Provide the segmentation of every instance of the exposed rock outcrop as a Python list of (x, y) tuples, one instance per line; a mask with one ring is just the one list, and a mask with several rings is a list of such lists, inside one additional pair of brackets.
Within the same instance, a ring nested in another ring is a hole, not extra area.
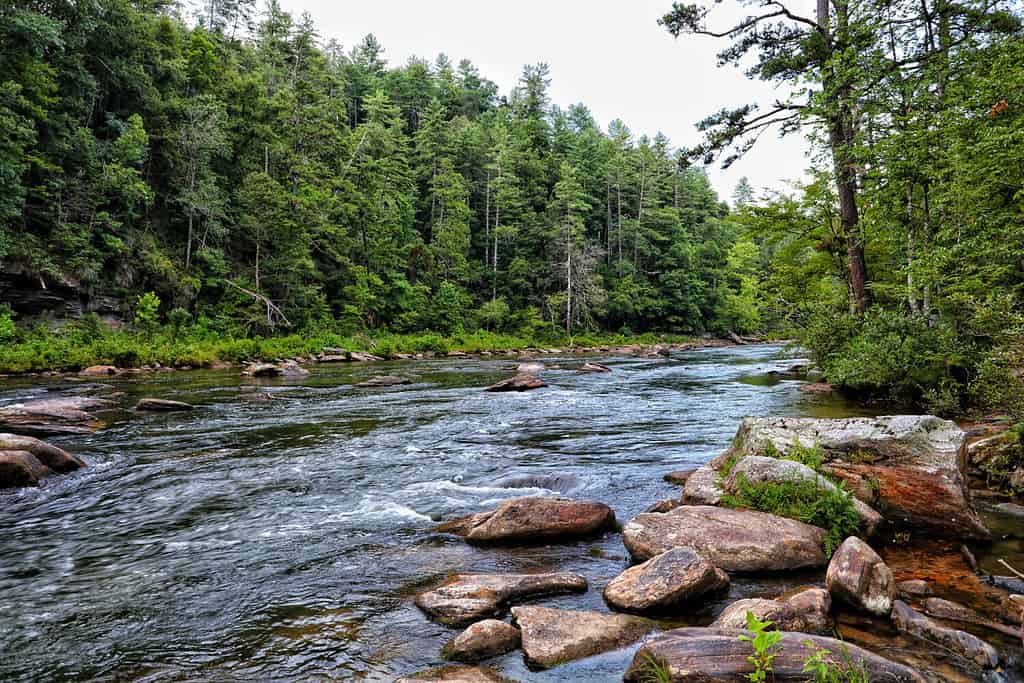
[(524, 373), (519, 373), (513, 377), (502, 380), (486, 388), (485, 391), (492, 392), (520, 392), (540, 388), (546, 386), (545, 382), (535, 375)]
[(779, 571), (823, 566), (827, 563), (822, 547), (825, 533), (822, 529), (796, 521), (761, 512), (729, 509), (703, 505), (679, 507), (666, 513), (642, 513), (623, 526), (623, 541), (634, 559), (642, 561), (676, 547), (691, 547), (714, 565), (728, 572)]
[(479, 513), (440, 525), (434, 530), (462, 535), (468, 542), (481, 544), (498, 543), (533, 543), (568, 540), (592, 536), (613, 526), (615, 522), (614, 512), (605, 504), (594, 501), (579, 501), (562, 497), (538, 497), (515, 498), (504, 501), (493, 510)]
[(878, 554), (860, 538), (850, 537), (845, 540), (836, 551), (829, 565), (826, 575), (826, 585), (834, 597), (854, 607), (878, 616), (887, 616), (891, 610), (896, 591), (893, 573)]
[(733, 444), (735, 452), (746, 455), (761, 455), (769, 444), (784, 454), (795, 444), (822, 447), (827, 459), (823, 469), (830, 476), (846, 481), (854, 495), (875, 508), (887, 520), (920, 533), (959, 538), (987, 538), (988, 531), (971, 504), (963, 473), (965, 434), (952, 422), (928, 415), (900, 415), (869, 418), (831, 419), (794, 418), (744, 418)]
[(527, 661), (534, 666), (545, 668), (626, 646), (636, 642), (654, 628), (654, 622), (638, 617), (619, 614), (609, 614), (591, 611), (574, 611), (531, 606), (519, 606), (512, 609), (513, 619), (522, 632), (522, 648)]
[(639, 565), (629, 568), (613, 579), (606, 587), (603, 593), (605, 601), (614, 608), (630, 612), (655, 612), (664, 610), (707, 594), (721, 591), (729, 587), (729, 579), (727, 574), (713, 565), (691, 548), (680, 547), (668, 550)]
[[(750, 644), (739, 640), (739, 636), (750, 634), (745, 630), (713, 628), (681, 628), (658, 634), (646, 642), (637, 652), (623, 679), (629, 683), (641, 683), (652, 679), (652, 661), (664, 669), (672, 683), (736, 683), (747, 680), (747, 675), (754, 672), (754, 665), (746, 659), (752, 654)], [(772, 663), (774, 681), (805, 681), (804, 661), (821, 649), (828, 650), (827, 660), (841, 668), (848, 665), (846, 658), (855, 666), (862, 667), (871, 681), (885, 681), (889, 683), (925, 683), (925, 679), (909, 667), (893, 662), (854, 645), (830, 638), (793, 632), (783, 632), (779, 650)]]
[(0, 427), (11, 432), (33, 436), (44, 436), (70, 434), (87, 434), (95, 431), (103, 424), (92, 411), (107, 409), (113, 406), (112, 402), (100, 398), (88, 396), (66, 396), (55, 398), (37, 399), (0, 407)]
[(528, 597), (566, 593), (586, 592), (588, 585), (586, 579), (578, 574), (562, 573), (544, 573), (540, 574), (458, 574), (437, 588), (417, 595), (414, 603), (436, 621), (450, 625), (464, 625), (481, 619), (499, 616), (511, 602)]

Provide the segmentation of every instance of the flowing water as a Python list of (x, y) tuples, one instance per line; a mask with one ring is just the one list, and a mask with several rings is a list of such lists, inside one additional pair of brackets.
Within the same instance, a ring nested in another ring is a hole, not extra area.
[[(509, 374), (516, 361), (466, 359), (316, 367), (307, 378), (256, 382), (238, 377), (237, 371), (172, 373), (112, 379), (106, 392), (126, 408), (145, 395), (179, 399), (201, 406), (191, 413), (140, 415), (115, 411), (107, 428), (90, 435), (49, 439), (84, 457), (92, 466), (34, 489), (0, 493), (0, 681), (121, 680), (387, 680), (440, 662), (438, 649), (455, 631), (428, 621), (413, 605), (410, 597), (455, 571), (576, 571), (588, 576), (592, 589), (585, 594), (543, 600), (553, 606), (604, 609), (599, 589), (629, 563), (618, 534), (576, 543), (512, 549), (471, 547), (457, 539), (430, 532), (434, 522), (485, 509), (508, 497), (556, 493), (608, 502), (623, 521), (679, 490), (661, 479), (664, 473), (702, 463), (726, 447), (743, 415), (844, 416), (857, 411), (833, 398), (801, 394), (797, 383), (769, 374), (800, 360), (778, 345), (691, 351), (669, 359), (603, 358), (611, 374), (576, 374), (580, 358), (546, 358), (549, 387), (521, 394), (487, 394), (481, 388)], [(626, 649), (541, 672), (528, 671), (517, 652), (495, 661), (496, 668), (519, 680), (619, 680), (632, 654)], [(10, 383), (0, 394), (0, 404), (75, 387), (71, 379)], [(821, 576), (744, 580), (729, 598), (774, 592)], [(352, 384), (382, 373), (406, 375), (414, 384), (386, 389), (361, 389)], [(714, 605), (685, 619), (706, 623)]]

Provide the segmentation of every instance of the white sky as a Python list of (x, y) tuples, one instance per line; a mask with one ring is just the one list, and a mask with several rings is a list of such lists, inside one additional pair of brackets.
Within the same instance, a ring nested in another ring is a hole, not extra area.
[[(778, 95), (768, 84), (749, 81), (738, 68), (717, 66), (716, 53), (724, 43), (705, 37), (674, 38), (656, 22), (670, 7), (672, 0), (520, 0), (511, 3), (488, 0), (372, 0), (357, 2), (318, 0), (282, 0), (282, 6), (297, 17), (305, 10), (313, 16), (323, 41), (334, 38), (347, 50), (368, 33), (374, 33), (383, 46), (390, 66), (400, 66), (412, 55), (432, 59), (442, 51), (455, 63), (468, 57), (484, 76), (496, 82), (504, 95), (515, 85), (525, 63), (547, 62), (550, 67), (552, 101), (564, 108), (579, 101), (588, 106), (603, 129), (613, 118), (622, 118), (635, 135), (664, 132), (676, 147), (693, 144), (700, 139), (694, 123), (718, 109), (757, 100), (768, 106)], [(781, 139), (769, 132), (748, 155), (724, 172), (715, 165), (708, 173), (721, 198), (730, 199), (736, 181), (746, 174), (759, 196), (763, 187), (782, 189), (786, 181), (802, 178), (809, 163), (805, 155), (807, 145), (799, 134)]]

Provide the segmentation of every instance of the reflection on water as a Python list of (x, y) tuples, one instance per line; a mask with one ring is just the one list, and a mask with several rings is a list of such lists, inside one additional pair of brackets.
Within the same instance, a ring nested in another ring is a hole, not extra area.
[[(779, 346), (694, 351), (666, 360), (606, 357), (611, 374), (576, 374), (579, 358), (547, 359), (564, 367), (543, 373), (550, 387), (522, 394), (485, 394), (479, 390), (515, 368), (510, 360), (457, 360), (316, 368), (301, 381), (246, 381), (233, 372), (176, 373), (107, 381), (125, 407), (144, 395), (184, 400), (201, 406), (193, 413), (157, 415), (114, 414), (112, 426), (91, 436), (53, 439), (93, 465), (80, 473), (49, 480), (44, 487), (0, 495), (0, 680), (302, 680), (320, 678), (380, 680), (437, 663), (439, 646), (454, 633), (423, 618), (408, 597), (452, 571), (578, 570), (593, 586), (587, 594), (546, 600), (556, 606), (603, 609), (599, 590), (628, 560), (618, 535), (568, 545), (513, 549), (478, 549), (430, 532), (432, 521), (475, 512), (508, 497), (556, 492), (606, 501), (623, 521), (679, 490), (662, 481), (662, 473), (707, 461), (729, 442), (742, 415), (850, 415), (851, 409), (836, 399), (800, 394), (793, 380), (752, 381), (797, 362)], [(526, 671), (517, 654), (496, 663), (511, 676), (531, 680), (615, 680), (629, 660), (629, 652), (603, 655), (543, 674)], [(56, 379), (51, 385), (16, 382), (0, 394), (0, 401), (20, 400), (75, 383)], [(415, 384), (373, 391), (351, 385), (382, 373), (408, 375)], [(769, 594), (801, 577), (746, 582), (747, 594)]]

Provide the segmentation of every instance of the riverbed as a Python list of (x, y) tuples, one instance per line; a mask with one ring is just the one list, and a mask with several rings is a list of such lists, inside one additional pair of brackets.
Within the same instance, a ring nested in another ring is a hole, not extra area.
[[(145, 395), (187, 401), (200, 407), (191, 413), (144, 415), (121, 411), (108, 415), (109, 425), (93, 434), (48, 439), (87, 459), (91, 467), (71, 475), (51, 478), (42, 487), (0, 494), (0, 681), (119, 680), (386, 680), (439, 663), (439, 648), (455, 631), (428, 621), (412, 604), (411, 596), (456, 571), (573, 571), (586, 575), (592, 587), (586, 594), (543, 600), (551, 606), (605, 610), (599, 590), (629, 563), (618, 533), (583, 542), (512, 549), (470, 547), (458, 539), (430, 532), (435, 522), (486, 509), (509, 497), (554, 493), (606, 502), (623, 522), (660, 499), (678, 496), (679, 488), (661, 480), (664, 473), (700, 464), (725, 449), (743, 415), (848, 416), (864, 412), (834, 397), (800, 393), (799, 382), (774, 374), (804, 359), (780, 345), (694, 350), (665, 359), (601, 357), (611, 374), (579, 374), (580, 357), (544, 357), (546, 388), (519, 394), (487, 394), (480, 389), (512, 372), (514, 359), (456, 359), (314, 366), (310, 376), (295, 380), (251, 380), (233, 371), (194, 371), (113, 378), (98, 390), (126, 408)], [(500, 672), (523, 681), (619, 681), (632, 653), (625, 649), (542, 672), (528, 671), (517, 652), (491, 662)], [(705, 623), (725, 602), (821, 580), (820, 573), (740, 581), (729, 597), (683, 617), (679, 623)], [(0, 404), (80, 388), (83, 380), (8, 380)], [(384, 372), (409, 377), (413, 384), (383, 389), (352, 386)]]

